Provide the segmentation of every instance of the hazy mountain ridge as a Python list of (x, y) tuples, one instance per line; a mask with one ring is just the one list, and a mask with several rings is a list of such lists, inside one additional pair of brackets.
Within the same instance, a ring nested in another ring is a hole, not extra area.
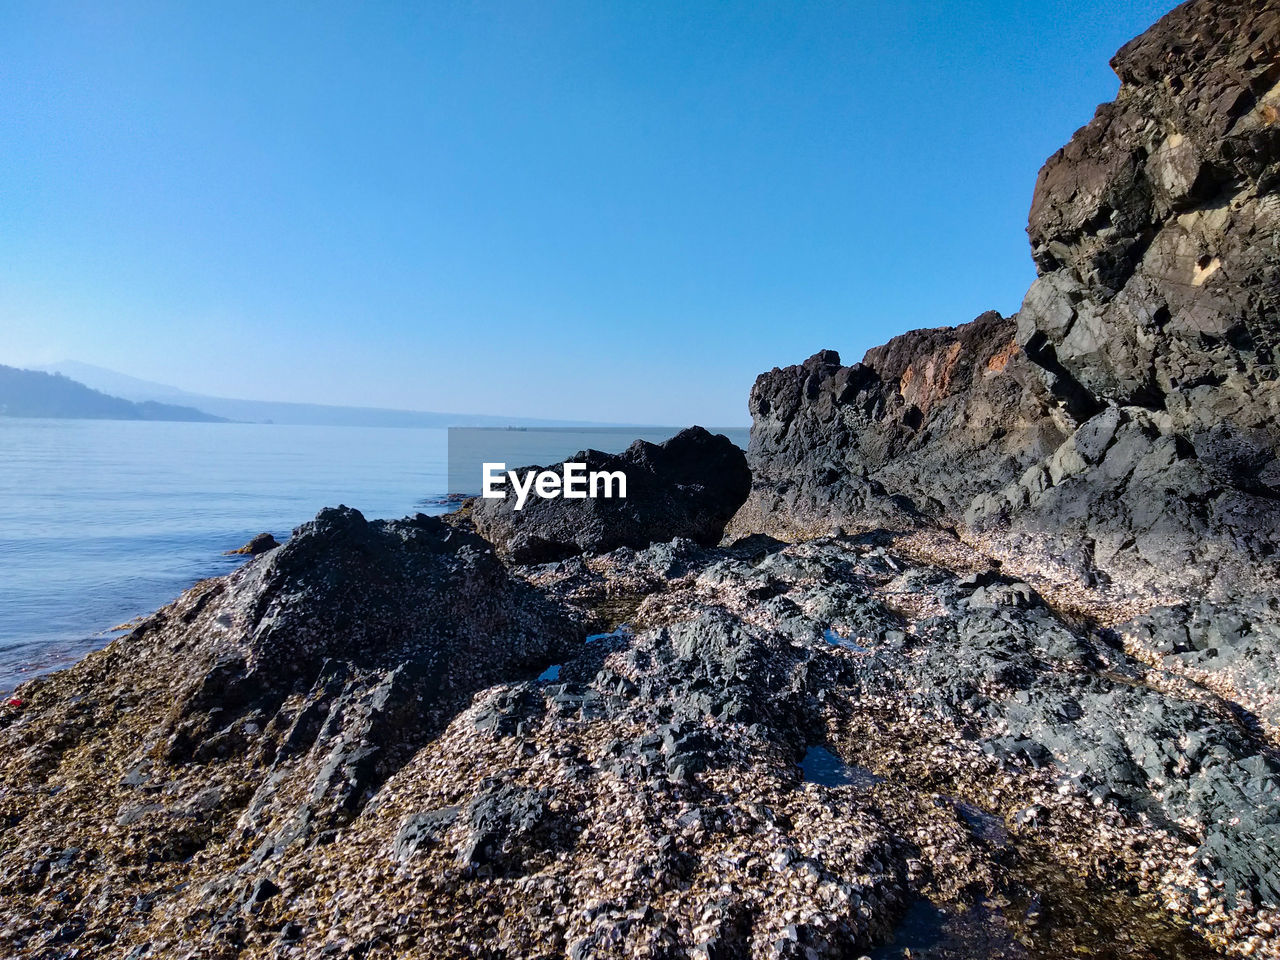
[(492, 415), (403, 410), (277, 401), (267, 401), (220, 397), (188, 392), (173, 386), (137, 378), (108, 369), (72, 360), (64, 360), (38, 368), (47, 372), (63, 374), (101, 391), (121, 396), (136, 402), (154, 401), (192, 405), (221, 417), (239, 421), (293, 425), (346, 426), (445, 427), (454, 426), (575, 426), (592, 425), (589, 421), (573, 421)]
[(0, 416), (33, 418), (37, 417), (197, 422), (225, 422), (225, 418), (191, 407), (153, 401), (135, 402), (98, 391), (63, 375), (0, 365)]

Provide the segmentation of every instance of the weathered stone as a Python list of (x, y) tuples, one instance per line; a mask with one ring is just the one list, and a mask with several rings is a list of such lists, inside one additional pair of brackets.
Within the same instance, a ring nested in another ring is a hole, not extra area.
[(279, 546), (273, 535), (267, 532), (256, 535), (241, 547), (234, 550), (227, 551), (226, 555), (243, 555), (256, 556)]
[(1157, 597), (1204, 590), (1218, 596), (1264, 589), (1280, 575), (1280, 389), (1275, 356), (1280, 340), (1280, 77), (1274, 51), (1280, 40), (1280, 8), (1273, 0), (1186, 3), (1116, 55), (1121, 94), (1046, 163), (1037, 181), (1028, 230), (1039, 274), (1015, 319), (988, 314), (960, 328), (914, 331), (869, 352), (861, 364), (843, 368), (833, 350), (759, 376), (751, 395), (753, 493), (727, 530), (731, 536), (762, 532), (786, 537), (823, 535), (829, 529), (952, 527), (997, 557), (1057, 579)]
[(718, 542), (725, 525), (747, 495), (751, 479), (743, 453), (723, 435), (713, 435), (701, 427), (691, 427), (658, 445), (637, 439), (622, 455), (612, 455), (590, 450), (578, 452), (569, 462), (585, 463), (587, 471), (621, 471), (627, 476), (626, 498), (551, 499), (533, 496), (517, 511), (514, 497), (471, 500), (468, 515), (477, 532), (492, 542), (503, 555), (523, 564), (561, 560), (585, 552), (605, 552), (623, 546), (641, 548), (682, 537), (707, 546)]

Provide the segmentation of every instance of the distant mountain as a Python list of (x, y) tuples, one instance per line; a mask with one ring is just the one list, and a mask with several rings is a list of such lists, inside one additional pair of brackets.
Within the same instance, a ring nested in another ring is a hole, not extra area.
[(134, 401), (178, 402), (186, 399), (184, 392), (178, 388), (134, 377), (105, 368), (72, 360), (64, 360), (57, 363), (32, 367), (43, 372), (61, 374), (99, 391)]
[(221, 417), (237, 421), (294, 425), (432, 427), (466, 426), (513, 426), (548, 427), (601, 425), (590, 421), (574, 421), (406, 410), (236, 399), (191, 393), (172, 386), (140, 379), (108, 369), (72, 360), (66, 360), (40, 367), (43, 371), (61, 373), (96, 389), (138, 402), (152, 401), (187, 404)]
[(0, 365), (0, 416), (21, 417), (203, 422), (222, 422), (224, 418), (190, 407), (152, 401), (136, 402), (103, 393), (62, 375)]

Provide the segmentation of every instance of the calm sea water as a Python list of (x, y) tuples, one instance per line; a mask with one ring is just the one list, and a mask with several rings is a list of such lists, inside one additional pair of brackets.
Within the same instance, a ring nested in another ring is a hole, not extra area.
[(30, 676), (67, 663), (110, 640), (112, 627), (162, 606), (198, 579), (227, 572), (245, 558), (223, 556), (263, 530), (281, 539), (323, 507), (344, 503), (375, 519), (444, 511), (430, 501), (446, 492), (446, 433), (443, 429), (332, 427), (12, 419), (0, 418), (0, 691)]

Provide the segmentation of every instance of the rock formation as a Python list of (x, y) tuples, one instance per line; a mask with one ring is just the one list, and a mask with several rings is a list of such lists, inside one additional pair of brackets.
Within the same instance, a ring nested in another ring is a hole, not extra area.
[(1063, 581), (1169, 598), (1206, 590), (1214, 597), (1268, 588), (1276, 581), (1280, 524), (1280, 404), (1274, 349), (1280, 334), (1280, 6), (1262, 2), (1191, 2), (1122, 49), (1113, 61), (1121, 93), (1046, 164), (1037, 181), (1028, 230), (1039, 275), (1014, 319), (987, 314), (962, 327), (910, 333), (868, 353), (861, 364), (843, 368), (832, 350), (759, 378), (751, 394), (753, 495), (729, 532), (811, 536), (832, 526), (933, 525), (956, 529), (970, 542)]
[[(626, 498), (546, 499), (533, 496), (517, 511), (514, 497), (473, 500), (467, 512), (476, 530), (496, 545), (502, 554), (517, 562), (534, 563), (567, 558), (583, 552), (603, 552), (622, 546), (637, 548), (683, 536), (708, 545), (718, 542), (729, 519), (746, 498), (752, 481), (743, 453), (723, 435), (713, 435), (701, 427), (689, 427), (659, 445), (637, 439), (622, 455), (612, 455), (593, 450), (579, 451), (569, 462), (585, 463), (587, 471), (622, 471), (628, 480)], [(526, 466), (520, 472), (542, 468)]]
[(1277, 330), (1278, 2), (1186, 3), (1117, 55), (1121, 94), (1048, 163), (1038, 182), (1029, 231), (1040, 275), (1019, 314), (902, 335), (848, 367), (831, 350), (759, 377), (751, 394), (750, 469), (728, 441), (694, 427), (660, 446), (638, 443), (618, 457), (582, 452), (589, 466), (628, 471), (627, 500), (474, 501), (454, 516), (371, 523), (349, 508), (327, 510), (226, 577), (205, 581), (78, 666), (25, 684), (0, 708), (0, 955), (38, 958), (659, 958), (853, 958), (876, 949), (924, 958), (1280, 956), (1280, 605), (1276, 593), (1279, 495), (1272, 347)]
[(534, 672), (565, 651), (582, 630), (561, 608), (506, 572), (485, 542), (430, 517), (370, 523), (353, 509), (325, 509), (284, 545), (255, 558), (228, 576), (202, 582), (123, 637), (64, 673), (28, 682), (0, 713), (0, 821), (3, 838), (0, 890), (6, 911), (1, 941), (5, 955), (62, 956), (77, 946), (118, 953), (114, 931), (144, 923), (154, 905), (200, 877), (200, 895), (220, 930), (266, 894), (272, 857), (293, 843), (313, 848), (360, 814), (390, 775), (439, 732), (476, 689)]
[(774, 370), (758, 377), (749, 400), (753, 423), (748, 453), (754, 477), (752, 496), (729, 525), (729, 537), (763, 532), (786, 540), (826, 534), (832, 527), (912, 529), (937, 525), (962, 512), (974, 497), (1013, 481), (1058, 447), (1071, 430), (1071, 422), (1059, 413), (1037, 373), (1014, 341), (1014, 323), (990, 312), (963, 327), (911, 332), (869, 352), (862, 363), (843, 367), (836, 351), (823, 351), (798, 366)]
[[(228, 577), (205, 584), (84, 664), (22, 688), (23, 704), (4, 713), (0, 945), (12, 955), (282, 957), (845, 957), (872, 949), (925, 910), (939, 956), (1019, 957), (1097, 950), (1111, 933), (1159, 956), (1211, 957), (1213, 942), (1266, 954), (1280, 945), (1257, 930), (1280, 883), (1280, 768), (1219, 695), (1128, 657), (1114, 636), (1067, 623), (1029, 587), (986, 567), (963, 573), (918, 559), (923, 542), (888, 535), (705, 549), (687, 540), (523, 569), (527, 583), (508, 577), (475, 539), (426, 519), (378, 526), (334, 510)], [(559, 646), (566, 608), (581, 614), (629, 596), (631, 626)], [(382, 586), (405, 590), (419, 589), (409, 606), (386, 606)], [(1169, 918), (1202, 910), (1196, 936)]]
[(264, 532), (256, 535), (243, 545), (237, 549), (226, 551), (224, 555), (240, 555), (255, 556), (273, 549), (280, 545), (276, 540), (273, 535), (268, 532)]

